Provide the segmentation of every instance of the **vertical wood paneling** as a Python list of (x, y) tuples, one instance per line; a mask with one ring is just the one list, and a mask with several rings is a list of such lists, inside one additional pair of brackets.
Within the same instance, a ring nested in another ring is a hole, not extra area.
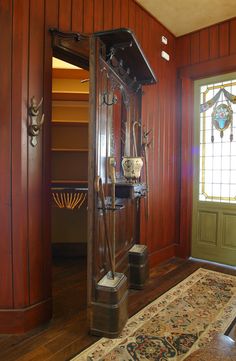
[(12, 1), (3, 0), (0, 4), (0, 19), (1, 29), (4, 29), (4, 34), (0, 42), (0, 54), (1, 59), (0, 74), (0, 112), (1, 116), (0, 127), (0, 177), (1, 181), (0, 192), (0, 253), (1, 257), (0, 266), (0, 308), (11, 308), (13, 305), (12, 264), (11, 221), (12, 223), (11, 214), (11, 158), (11, 87), (12, 83), (11, 72), (11, 59), (12, 55), (11, 51), (12, 33)]
[[(236, 53), (236, 19), (232, 19), (209, 27), (198, 31), (192, 34), (188, 34), (184, 36), (177, 38), (177, 66), (181, 67), (186, 66), (192, 64), (204, 63), (205, 61), (222, 58)], [(189, 52), (189, 45), (191, 49), (191, 62), (188, 56)], [(186, 43), (189, 43), (188, 47), (186, 49)], [(199, 35), (199, 44), (197, 39)]]
[(186, 257), (190, 255), (190, 245), (192, 225), (192, 194), (193, 172), (192, 150), (193, 148), (193, 81), (188, 78), (183, 78), (181, 86), (182, 88), (182, 115), (181, 138), (181, 183), (180, 206), (180, 252), (181, 256)]
[[(145, 34), (146, 51), (147, 51), (146, 55), (148, 59), (149, 63), (158, 78), (157, 72), (158, 74), (157, 68), (158, 66), (156, 56), (160, 55), (161, 47), (161, 42), (157, 40), (159, 40), (161, 35), (160, 33), (161, 33), (160, 29), (156, 28), (156, 23), (153, 18), (149, 19), (147, 16), (148, 27), (147, 25), (147, 30)], [(156, 32), (156, 37), (154, 45), (153, 43), (153, 33)], [(153, 50), (153, 44), (155, 47), (155, 53)], [(150, 93), (153, 94), (153, 92)]]
[(72, 22), (72, 12), (71, 14), (72, 9), (72, 5), (71, 1), (73, 0), (59, 0), (59, 29), (62, 31), (69, 31), (71, 30)]
[[(83, 17), (84, 5), (84, 1), (82, 0), (72, 0), (72, 31), (75, 32), (83, 32)], [(55, 9), (58, 7), (54, 7), (54, 11), (55, 13)]]
[(141, 7), (136, 6), (135, 11), (135, 33), (139, 42), (142, 44), (143, 28), (143, 11)]
[(120, 28), (121, 24), (121, 0), (112, 0), (113, 8), (113, 29), (115, 29)]
[[(157, 239), (162, 239), (160, 211), (156, 205), (160, 205), (161, 171), (160, 173), (161, 161), (160, 162), (161, 153), (159, 150), (161, 146), (161, 138), (158, 134), (157, 130), (158, 128), (160, 132), (160, 118), (161, 112), (160, 99), (157, 95), (159, 108), (156, 108), (154, 101), (154, 93), (151, 98), (143, 99), (143, 106), (146, 99), (146, 106), (148, 110), (146, 114), (147, 130), (152, 130), (151, 136), (152, 142), (150, 147), (148, 151), (149, 190), (149, 218), (147, 223), (148, 233), (148, 237), (147, 241), (148, 247), (150, 253), (154, 252), (159, 243), (156, 239), (155, 228), (157, 228), (160, 232)], [(159, 84), (154, 86), (157, 93), (159, 96), (160, 80), (161, 82), (160, 71), (159, 73)], [(158, 190), (154, 185), (158, 183)], [(156, 161), (156, 166), (154, 169), (153, 165)], [(154, 115), (156, 115), (156, 120), (154, 116)], [(142, 235), (142, 228), (141, 233)]]
[[(170, 228), (168, 223), (166, 226), (168, 230), (167, 243), (168, 247), (173, 244), (178, 242), (178, 212), (175, 211), (179, 209), (179, 200), (178, 196), (179, 184), (179, 176), (178, 171), (180, 163), (179, 160), (179, 156), (180, 152), (179, 147), (179, 130), (177, 124), (176, 98), (177, 96), (176, 90), (177, 86), (176, 78), (174, 75), (176, 72), (176, 66), (175, 59), (174, 55), (172, 55), (172, 59), (174, 59), (171, 65), (171, 69), (172, 75), (170, 76), (169, 83), (170, 98), (175, 99), (169, 108), (168, 99), (166, 101), (166, 105), (169, 109), (170, 114), (169, 117), (169, 131), (168, 142), (169, 155), (168, 159), (169, 171), (169, 199), (172, 199), (173, 203), (167, 200), (169, 207), (170, 220), (171, 218), (173, 223)], [(172, 36), (169, 41), (172, 46), (172, 49), (175, 50), (175, 41)], [(172, 52), (175, 54), (175, 51)]]
[[(179, 67), (194, 64), (202, 63), (206, 61), (223, 57), (236, 53), (236, 42), (235, 38), (236, 28), (236, 20), (234, 19), (232, 20), (223, 22), (198, 31), (192, 34), (188, 34), (177, 39), (177, 64)], [(191, 61), (189, 58), (189, 45), (191, 50)]]
[(133, 0), (128, 0), (129, 2), (129, 28), (133, 31), (134, 31), (135, 25), (135, 4)]
[(199, 50), (200, 48), (199, 60), (200, 62), (207, 61), (209, 58), (209, 29), (203, 29), (202, 31), (201, 29), (199, 36), (200, 34), (200, 39)]
[[(177, 115), (177, 106), (178, 102), (177, 97), (177, 81), (176, 77), (172, 77), (172, 86), (171, 84), (172, 93), (171, 97), (176, 100), (171, 108), (171, 116), (172, 126), (171, 124), (172, 132), (172, 144), (173, 144), (171, 157), (172, 175), (172, 184), (171, 186), (173, 203), (171, 209), (171, 218), (173, 221), (171, 238), (173, 243), (179, 243), (179, 211), (175, 211), (180, 209), (179, 201), (179, 197), (180, 181), (179, 183), (180, 175), (179, 177), (180, 171), (180, 134), (179, 119)], [(172, 71), (176, 73), (176, 64), (172, 66)]]
[(43, 271), (44, 275), (44, 280), (43, 287), (44, 285), (43, 295), (45, 299), (51, 296), (51, 221), (51, 191), (50, 187), (51, 177), (51, 160), (48, 155), (51, 154), (51, 101), (52, 79), (52, 59), (51, 36), (47, 29), (50, 27), (58, 27), (58, 0), (45, 1), (45, 29), (44, 40), (45, 44), (44, 61), (44, 82), (43, 86), (44, 98), (48, 100), (44, 103), (45, 123), (43, 129), (43, 159), (42, 163), (43, 185), (43, 208), (42, 212), (43, 222), (42, 224), (43, 228), (43, 233), (42, 242), (44, 259), (43, 263), (44, 269)]
[[(167, 84), (167, 80), (169, 84), (166, 62), (162, 60), (161, 74), (162, 73), (160, 80), (161, 82), (161, 94), (159, 95), (161, 104), (160, 105), (161, 115), (160, 113), (161, 118), (166, 121), (160, 121), (161, 137), (160, 143), (161, 145), (161, 152), (160, 163), (161, 167), (160, 172), (160, 184), (162, 191), (160, 194), (160, 207), (163, 211), (159, 214), (160, 219), (161, 241), (161, 245), (165, 246), (166, 242), (165, 238), (166, 226), (166, 221), (165, 219), (166, 215), (167, 210), (168, 212), (168, 207), (166, 207), (167, 194), (168, 193), (164, 192), (165, 186), (165, 181), (168, 185), (168, 170), (166, 167), (166, 163), (168, 159), (167, 138), (167, 125), (168, 119), (166, 116), (166, 100), (167, 88), (166, 90)], [(157, 229), (155, 229), (155, 239), (157, 236)]]
[(210, 27), (209, 32), (209, 42), (210, 46), (209, 51), (209, 55), (210, 59), (217, 58), (219, 53), (219, 30), (218, 25), (217, 25)]
[(183, 36), (179, 38), (177, 38), (177, 64), (178, 66), (182, 66), (189, 65), (191, 60), (191, 41), (190, 36)]
[(103, 0), (94, 0), (94, 32), (103, 30), (104, 24), (103, 26), (104, 21), (103, 17), (104, 15), (104, 11), (103, 9), (104, 5)]
[[(159, 118), (157, 112), (159, 109), (159, 98), (157, 93), (159, 85), (147, 86), (143, 87), (142, 110), (142, 118), (144, 129), (152, 131), (149, 137), (149, 140), (153, 139), (152, 146), (147, 149), (148, 156), (149, 189), (149, 216), (147, 220), (146, 215), (146, 208), (148, 205), (146, 200), (141, 201), (141, 241), (148, 245), (148, 248), (150, 253), (155, 249), (158, 242), (154, 233), (155, 229), (154, 224), (159, 229), (159, 212), (156, 207), (157, 203), (158, 192), (155, 188), (155, 178), (157, 175), (158, 156), (155, 155), (158, 144), (155, 133), (158, 126)], [(159, 52), (160, 48), (159, 47), (158, 41), (160, 30), (156, 23), (152, 21), (152, 19), (144, 13), (144, 23), (147, 23), (147, 20), (150, 20), (150, 27), (147, 27), (145, 32), (146, 46), (143, 42), (141, 46), (145, 46), (145, 55), (148, 56), (148, 60), (155, 65), (154, 69), (159, 66), (159, 59), (155, 57)], [(156, 32), (155, 43), (152, 42), (152, 34)], [(155, 170), (153, 165), (156, 162)], [(154, 207), (156, 210), (154, 213)]]
[(111, 7), (111, 1), (109, 0), (104, 0), (104, 29), (108, 30), (112, 29), (113, 19), (113, 7)]
[(28, 89), (28, 70), (26, 66), (28, 58), (28, 25), (29, 1), (23, 1), (18, 0), (14, 2), (13, 25), (12, 81), (14, 85), (12, 89), (12, 102), (14, 106), (12, 109), (12, 195), (13, 200), (12, 209), (13, 224), (12, 227), (13, 261), (14, 297), (14, 308), (21, 308), (28, 304), (29, 300), (29, 284), (28, 254), (27, 203), (27, 186), (28, 182), (27, 177), (27, 144), (28, 140), (27, 131), (27, 119)]
[[(164, 188), (170, 190), (165, 192), (166, 196), (165, 203), (165, 216), (164, 221), (165, 225), (164, 240), (165, 249), (168, 250), (175, 251), (172, 247), (174, 243), (178, 241), (177, 230), (177, 214), (176, 209), (179, 209), (177, 204), (178, 198), (178, 184), (176, 170), (178, 155), (176, 144), (178, 140), (178, 134), (176, 124), (176, 116), (175, 101), (171, 101), (171, 106), (169, 106), (169, 99), (176, 99), (176, 78), (174, 75), (176, 72), (175, 53), (175, 42), (173, 36), (165, 34), (168, 38), (168, 43), (170, 48), (169, 52), (171, 58), (169, 63), (166, 62), (166, 76), (168, 80), (168, 86), (165, 93), (170, 95), (165, 98), (165, 112), (167, 120), (167, 126), (166, 137), (167, 157), (164, 164), (168, 164), (167, 177), (167, 184), (164, 183)], [(170, 226), (168, 218), (172, 219), (173, 224)]]
[(191, 64), (194, 64), (199, 62), (199, 32), (198, 32), (191, 34)]
[(142, 18), (142, 20), (143, 32), (142, 30), (140, 41), (142, 49), (147, 57), (149, 57), (148, 54), (150, 49), (149, 45), (150, 45), (148, 41), (147, 42), (148, 37), (150, 40), (149, 33), (149, 29), (150, 21), (149, 16), (146, 15), (144, 11)]
[[(208, 27), (192, 34), (188, 34), (177, 39), (177, 64), (179, 67), (194, 64), (202, 63), (206, 61), (223, 57), (236, 53), (236, 42), (235, 38), (236, 28), (236, 20), (234, 19), (229, 21), (228, 21)], [(189, 46), (191, 50), (191, 59), (189, 59)]]
[[(155, 179), (158, 174), (159, 193), (158, 202), (160, 209), (164, 209), (165, 203), (163, 191), (165, 182), (167, 179), (167, 174), (165, 165), (166, 155), (165, 151), (166, 143), (165, 145), (166, 139), (165, 128), (166, 122), (164, 110), (165, 104), (166, 88), (166, 84), (165, 73), (166, 63), (164, 59), (161, 59), (159, 66), (160, 72), (159, 79), (160, 83), (159, 85), (160, 91), (158, 95), (159, 97), (160, 118), (158, 119), (159, 123), (157, 129), (154, 124), (156, 136), (159, 130), (160, 135), (158, 140), (159, 144), (158, 172), (154, 170), (153, 189), (153, 194), (155, 187)], [(153, 228), (152, 232), (158, 240), (159, 246), (164, 242), (164, 220), (165, 216), (164, 212), (159, 212), (158, 219), (159, 217), (159, 225), (158, 230), (155, 226), (155, 206), (156, 202), (153, 205)], [(156, 148), (154, 156), (153, 163), (157, 157), (158, 148)], [(155, 250), (155, 244), (152, 245), (153, 253)]]
[[(175, 54), (175, 39), (166, 29), (156, 22), (152, 22), (152, 18), (141, 9), (136, 9), (136, 32), (146, 55), (154, 70), (157, 74), (159, 80), (157, 85), (148, 87), (144, 86), (143, 105), (143, 109), (142, 116), (144, 125), (148, 128), (152, 130), (152, 146), (148, 149), (149, 165), (148, 169), (150, 182), (149, 187), (150, 193), (149, 218), (146, 222), (145, 215), (144, 201), (141, 208), (141, 241), (147, 243), (150, 254), (150, 260), (152, 265), (174, 255), (174, 244), (178, 239), (178, 228), (176, 207), (173, 211), (173, 204), (178, 206), (178, 184), (175, 169), (177, 161), (176, 145), (178, 140), (176, 133), (175, 120), (175, 102), (176, 92), (175, 77), (176, 73)], [(162, 49), (168, 52), (171, 56), (171, 61), (167, 62), (160, 57), (160, 53)], [(169, 41), (168, 46), (163, 48), (161, 44), (161, 35), (166, 35)]]
[(123, 28), (128, 28), (129, 20), (129, 2), (126, 0), (121, 0), (121, 4), (120, 2), (121, 8), (121, 16), (120, 27)]
[(83, 32), (85, 33), (89, 33), (93, 32), (93, 26), (94, 8), (94, 0), (89, 0), (91, 1), (84, 0), (84, 27)]
[(225, 56), (229, 54), (229, 24), (230, 23), (226, 22), (219, 25), (219, 55), (221, 56)]
[[(42, 244), (42, 196), (43, 192), (42, 185), (42, 133), (38, 138), (38, 144), (36, 147), (32, 147), (29, 141), (28, 145), (29, 149), (28, 169), (28, 190), (29, 194), (28, 203), (28, 216), (29, 238), (29, 254), (30, 276), (30, 303), (32, 304), (38, 302), (42, 299), (44, 284), (43, 274), (44, 264), (44, 258)], [(44, 37), (44, 0), (30, 0), (30, 32), (29, 55), (29, 101), (34, 95), (38, 102), (43, 95), (43, 83)]]
[(236, 19), (230, 21), (230, 54), (235, 54), (236, 52), (236, 35), (235, 37), (236, 31)]

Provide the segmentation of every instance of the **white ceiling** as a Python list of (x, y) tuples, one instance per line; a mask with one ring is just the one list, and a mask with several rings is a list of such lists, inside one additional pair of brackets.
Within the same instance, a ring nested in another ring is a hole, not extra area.
[(200, 29), (236, 16), (236, 0), (136, 0), (140, 5), (148, 11), (168, 29), (176, 36), (180, 36), (187, 33)]

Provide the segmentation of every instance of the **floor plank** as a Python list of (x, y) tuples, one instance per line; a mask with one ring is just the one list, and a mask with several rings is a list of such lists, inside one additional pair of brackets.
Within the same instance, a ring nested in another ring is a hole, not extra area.
[[(54, 312), (52, 321), (48, 324), (24, 335), (16, 336), (0, 336), (0, 360), (9, 361), (64, 361), (68, 360), (98, 339), (97, 337), (89, 335), (89, 328), (87, 319), (86, 286), (86, 259), (59, 259), (54, 261), (53, 270), (53, 304)], [(129, 290), (129, 315), (131, 316), (159, 296), (181, 281), (197, 269), (201, 267), (225, 273), (236, 275), (236, 270), (231, 268), (219, 266), (201, 261), (173, 258), (167, 262), (161, 264), (150, 270), (150, 277), (144, 290)], [(236, 326), (234, 325), (229, 331), (229, 336), (236, 341)]]

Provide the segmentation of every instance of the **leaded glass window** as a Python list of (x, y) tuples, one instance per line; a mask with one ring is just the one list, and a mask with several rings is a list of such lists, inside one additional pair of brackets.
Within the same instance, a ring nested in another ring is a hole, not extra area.
[[(236, 123), (236, 102), (233, 95), (236, 95), (236, 78), (235, 80), (205, 85), (200, 87), (200, 104), (210, 104), (209, 109), (201, 110), (200, 117), (200, 140), (199, 193), (199, 201), (213, 202), (236, 203), (236, 131), (235, 127)], [(222, 109), (225, 110), (227, 105), (232, 113), (232, 124), (222, 131), (214, 126), (212, 115), (214, 110), (218, 109), (217, 117)], [(212, 107), (211, 99), (217, 100)], [(230, 93), (229, 99), (225, 96)], [(225, 104), (221, 108), (220, 104)]]

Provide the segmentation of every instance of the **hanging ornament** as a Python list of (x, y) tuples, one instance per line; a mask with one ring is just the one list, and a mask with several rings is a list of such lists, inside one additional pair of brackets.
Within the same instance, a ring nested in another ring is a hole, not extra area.
[(224, 134), (224, 132), (231, 124), (231, 128), (230, 141), (234, 140), (233, 139), (233, 132), (232, 134), (233, 128), (233, 111), (228, 101), (227, 104), (222, 103), (214, 107), (214, 109), (212, 113), (212, 128), (211, 141), (214, 142), (214, 128), (220, 131), (220, 137), (222, 138)]

